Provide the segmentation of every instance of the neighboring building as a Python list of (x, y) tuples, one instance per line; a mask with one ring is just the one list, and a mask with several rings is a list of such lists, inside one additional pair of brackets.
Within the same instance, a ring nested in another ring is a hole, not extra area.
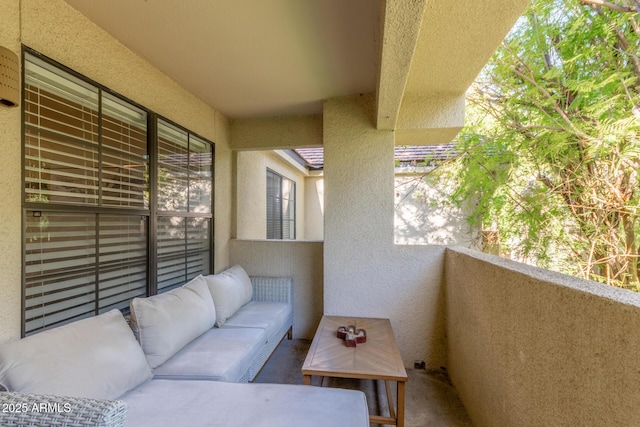
[[(306, 148), (290, 151), (260, 152), (239, 152), (238, 168), (239, 172), (238, 191), (243, 204), (238, 213), (238, 227), (239, 237), (252, 239), (277, 238), (305, 240), (321, 240), (323, 236), (323, 200), (324, 186), (323, 171), (324, 161), (322, 148)], [(395, 181), (394, 244), (423, 245), (436, 244), (455, 245), (473, 248), (481, 246), (481, 234), (467, 224), (465, 211), (446, 203), (446, 189), (440, 189), (428, 175), (438, 163), (455, 155), (452, 144), (439, 145), (395, 147)], [(290, 181), (295, 189), (295, 227), (291, 226), (287, 230), (296, 229), (295, 237), (279, 237), (268, 234), (270, 229), (279, 230), (277, 226), (269, 227), (269, 216), (273, 217), (274, 205), (268, 205), (268, 186), (263, 183), (265, 172)], [(265, 213), (265, 206), (272, 206)]]
[(237, 170), (237, 180), (238, 202), (237, 222), (238, 238), (246, 239), (323, 240), (323, 183), (321, 173), (310, 169), (301, 162), (299, 157), (289, 151), (279, 150), (277, 151), (244, 151), (238, 153)]

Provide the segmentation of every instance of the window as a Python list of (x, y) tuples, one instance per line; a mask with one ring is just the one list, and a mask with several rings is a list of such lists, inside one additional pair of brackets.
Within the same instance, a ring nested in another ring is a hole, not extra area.
[(24, 209), (23, 336), (74, 320), (95, 315), (115, 308), (126, 310), (131, 298), (168, 290), (201, 273), (209, 273), (212, 248), (212, 179), (213, 159), (212, 144), (107, 91), (102, 87), (28, 50), (24, 54), (24, 101), (23, 146)]
[(267, 239), (295, 239), (296, 193), (296, 187), (295, 182), (267, 168)]
[(160, 292), (182, 285), (185, 281), (210, 270), (210, 249), (212, 189), (212, 154), (210, 144), (203, 140), (162, 120), (158, 120), (158, 172), (157, 199), (158, 225), (157, 236), (158, 268), (157, 287)]

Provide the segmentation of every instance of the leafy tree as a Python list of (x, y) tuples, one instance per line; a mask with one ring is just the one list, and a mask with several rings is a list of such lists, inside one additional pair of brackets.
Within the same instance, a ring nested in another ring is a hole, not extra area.
[(453, 201), (475, 200), (474, 211), (468, 220), (485, 229), (497, 229), (501, 246), (514, 257), (544, 267), (614, 285), (635, 288), (639, 286), (640, 222), (638, 176), (640, 164), (640, 13), (640, 0), (617, 0), (616, 4), (597, 0), (534, 0), (467, 94), (468, 121), (458, 140), (461, 155), (454, 163), (438, 171), (441, 178), (456, 181)]

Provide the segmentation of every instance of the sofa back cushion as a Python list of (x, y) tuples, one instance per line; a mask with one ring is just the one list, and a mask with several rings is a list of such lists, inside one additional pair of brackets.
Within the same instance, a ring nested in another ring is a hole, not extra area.
[(164, 362), (193, 340), (214, 326), (216, 319), (216, 312), (210, 292), (204, 277), (200, 275), (181, 287), (165, 293), (145, 298), (135, 298), (130, 302), (131, 316), (131, 326), (145, 354), (150, 367), (155, 368)]
[(115, 399), (151, 378), (152, 374), (141, 349), (120, 311), (115, 309), (101, 315), (78, 321), (30, 336), (20, 340), (0, 345), (0, 381), (9, 391), (102, 399)]
[(244, 305), (252, 300), (253, 290), (250, 278), (241, 266), (236, 265), (218, 274), (205, 276), (210, 291), (215, 305), (217, 318), (216, 325), (221, 326)]

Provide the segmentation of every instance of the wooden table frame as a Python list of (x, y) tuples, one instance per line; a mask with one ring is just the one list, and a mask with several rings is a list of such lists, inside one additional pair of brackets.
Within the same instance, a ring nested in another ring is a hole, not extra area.
[[(370, 415), (370, 423), (397, 425), (399, 427), (404, 427), (405, 384), (408, 379), (389, 319), (383, 319), (333, 316), (323, 316), (303, 365), (304, 384), (311, 385), (313, 376), (319, 376), (321, 387), (324, 377), (348, 378), (359, 379), (370, 379), (384, 381), (389, 409), (389, 416)], [(336, 336), (337, 327), (353, 325), (358, 329), (365, 329), (367, 333), (367, 341), (354, 347), (347, 347), (344, 342)], [(394, 405), (391, 386), (392, 380), (396, 382), (397, 392), (397, 411)]]

